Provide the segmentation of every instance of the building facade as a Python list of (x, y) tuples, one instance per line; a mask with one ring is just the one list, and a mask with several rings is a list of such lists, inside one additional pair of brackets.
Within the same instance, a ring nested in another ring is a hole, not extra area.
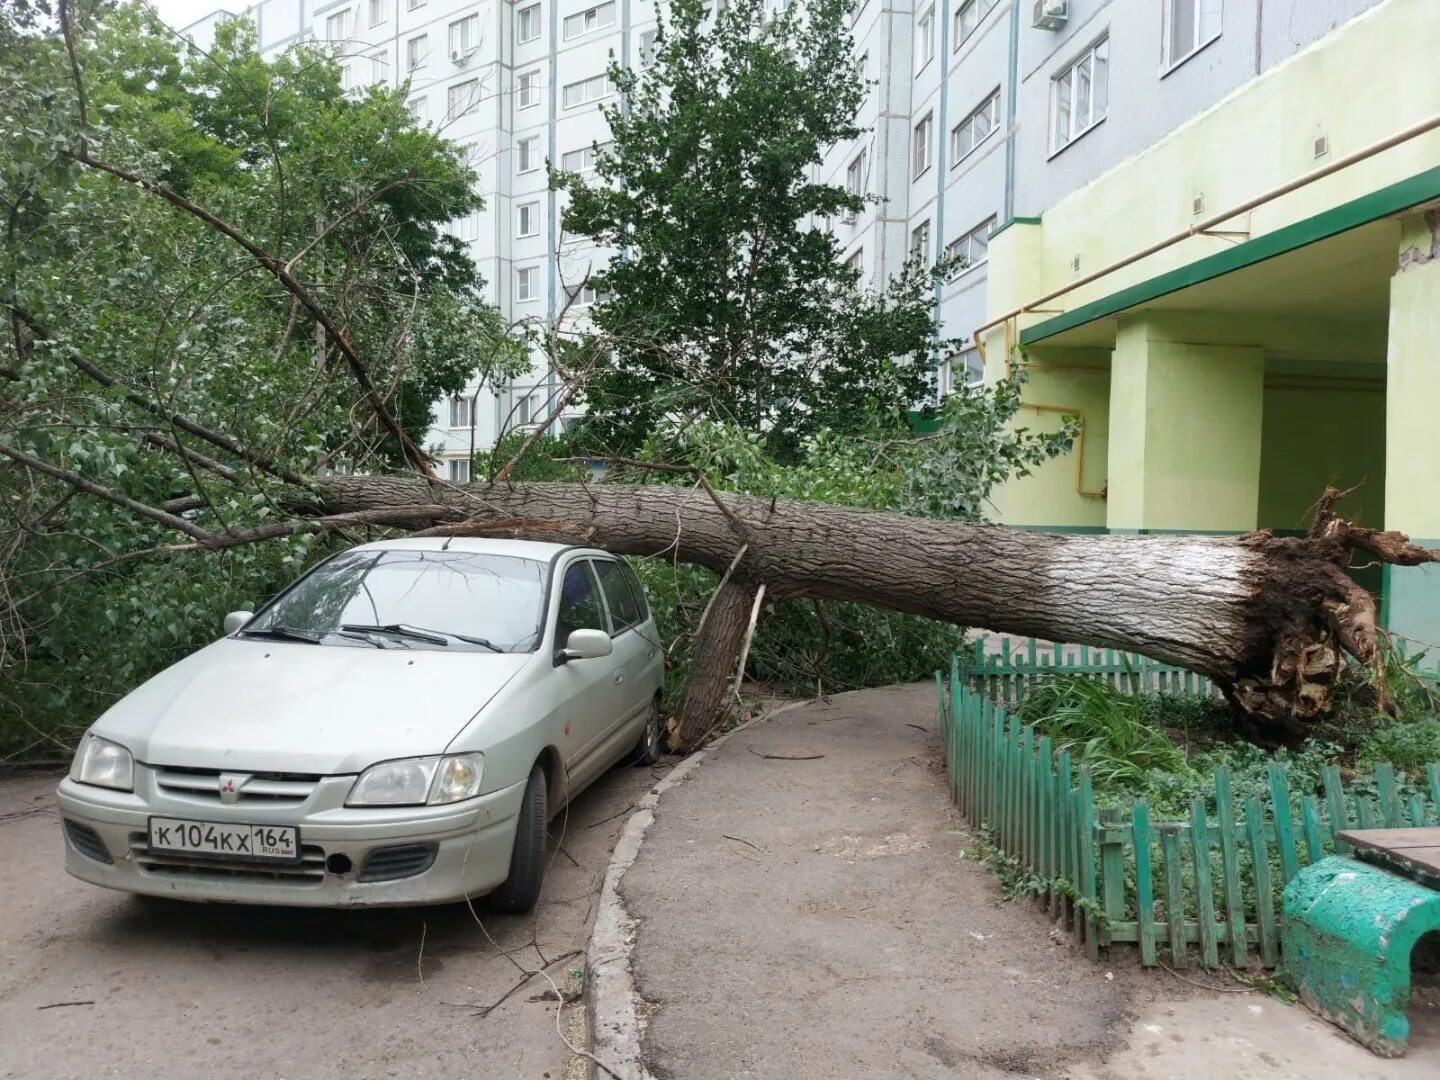
[[(938, 290), (943, 335), (965, 341), (937, 377), (941, 389), (998, 378), (1018, 350), (1028, 356), (1027, 427), (1042, 428), (1079, 415), (1083, 431), (1074, 451), (1000, 493), (1001, 519), (1037, 528), (1122, 531), (1304, 529), (1307, 509), (1327, 483), (1358, 487), (1346, 510), (1366, 523), (1398, 528), (1440, 547), (1440, 460), (1422, 441), (1440, 386), (1436, 363), (1420, 358), (1440, 337), (1427, 238), (1427, 170), (1440, 162), (1440, 136), (1421, 134), (1352, 163), (1355, 153), (1440, 113), (1440, 8), (1421, 0), (857, 0), (851, 31), (869, 89), (859, 119), (863, 137), (832, 149), (814, 175), (872, 198), (853, 218), (812, 223), (831, 230), (867, 285), (878, 288), (912, 256), (958, 255), (963, 263)], [(306, 37), (334, 42), (353, 82), (407, 83), (414, 110), (473, 153), (487, 209), (454, 229), (470, 244), (492, 299), (511, 322), (583, 316), (586, 293), (567, 305), (568, 292), (606, 253), (560, 246), (558, 195), (547, 190), (544, 159), (583, 171), (607, 133), (598, 107), (614, 93), (603, 76), (610, 54), (642, 66), (654, 41), (653, 0), (265, 0), (250, 10), (267, 53)], [(469, 454), (514, 427), (554, 421), (554, 382), (540, 356), (527, 377), (439, 407), (427, 444), (453, 460), (451, 476), (462, 479)], [(1413, 568), (1377, 581), (1391, 626), (1440, 640), (1440, 574)]]

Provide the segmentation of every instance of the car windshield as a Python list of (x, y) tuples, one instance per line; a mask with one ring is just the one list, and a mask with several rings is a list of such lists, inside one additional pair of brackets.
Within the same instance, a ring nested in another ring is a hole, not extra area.
[(547, 564), (533, 559), (463, 551), (374, 549), (345, 552), (326, 562), (272, 602), (247, 625), (242, 634), (324, 644), (367, 647), (504, 652), (530, 651), (540, 636)]

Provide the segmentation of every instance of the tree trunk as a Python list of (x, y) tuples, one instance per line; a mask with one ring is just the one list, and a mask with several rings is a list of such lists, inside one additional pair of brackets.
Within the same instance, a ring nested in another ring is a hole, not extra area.
[(329, 477), (315, 480), (318, 499), (299, 509), (332, 514), (416, 507), (407, 524), (440, 534), (524, 536), (591, 545), (628, 555), (662, 555), (724, 571), (747, 544), (739, 572), (747, 582), (765, 583), (773, 600), (801, 597), (856, 601), (993, 631), (1135, 651), (1211, 676), (1247, 711), (1262, 719), (1309, 718), (1324, 710), (1347, 653), (1374, 670), (1379, 661), (1374, 600), (1343, 573), (1353, 550), (1360, 549), (1383, 561), (1412, 565), (1435, 559), (1435, 553), (1407, 545), (1403, 536), (1352, 527), (1333, 513), (1334, 491), (1321, 500), (1310, 538), (1277, 538), (1264, 531), (1237, 537), (1062, 535), (945, 521), (822, 504), (720, 495), (685, 486), (545, 483), (455, 487), (409, 477)]
[(683, 750), (700, 745), (723, 720), (727, 712), (726, 695), (729, 677), (734, 673), (739, 652), (747, 630), (757, 586), (731, 577), (720, 585), (710, 604), (694, 648), (693, 659), (679, 707), (678, 726), (671, 741), (672, 749)]

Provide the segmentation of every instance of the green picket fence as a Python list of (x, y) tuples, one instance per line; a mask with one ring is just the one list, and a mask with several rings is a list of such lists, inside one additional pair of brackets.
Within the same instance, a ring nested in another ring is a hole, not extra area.
[(1177, 666), (1163, 663), (1140, 654), (1080, 645), (1042, 643), (1033, 638), (1015, 640), (1005, 634), (976, 640), (963, 663), (974, 684), (997, 702), (1016, 705), (1025, 688), (1039, 675), (1085, 675), (1126, 690), (1137, 689), (1153, 692), (1198, 694), (1218, 697), (1221, 693), (1207, 677)]
[(1371, 794), (1347, 788), (1336, 766), (1325, 769), (1322, 792), (1290, 792), (1283, 767), (1270, 766), (1266, 796), (1235, 799), (1228, 769), (1215, 770), (1213, 820), (1203, 798), (1194, 799), (1188, 821), (1152, 821), (1144, 800), (1126, 810), (1096, 808), (1089, 770), (973, 684), (956, 656), (947, 679), (936, 673), (939, 720), (952, 798), (971, 825), (989, 827), (994, 843), (1032, 877), (1053, 914), (1068, 920), (1092, 957), (1108, 946), (1133, 942), (1143, 965), (1156, 965), (1162, 948), (1175, 968), (1197, 959), (1206, 968), (1257, 962), (1271, 968), (1279, 962), (1279, 892), (1299, 869), (1338, 849), (1336, 833), (1347, 828), (1401, 827), (1440, 824), (1440, 763), (1429, 766), (1407, 799), (1394, 767), (1377, 766)]

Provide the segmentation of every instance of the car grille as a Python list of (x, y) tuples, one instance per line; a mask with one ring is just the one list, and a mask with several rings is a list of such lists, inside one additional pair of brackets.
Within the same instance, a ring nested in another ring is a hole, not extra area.
[(152, 875), (211, 881), (241, 881), (294, 886), (317, 886), (324, 883), (326, 856), (324, 849), (317, 845), (302, 845), (300, 864), (253, 863), (225, 861), (193, 857), (180, 854), (151, 852), (146, 832), (130, 833), (130, 854), (142, 872)]
[(80, 853), (94, 860), (107, 864), (113, 864), (113, 859), (98, 834), (89, 826), (66, 819), (64, 823), (65, 832), (72, 846)]
[(358, 882), (377, 882), (398, 880), (420, 874), (428, 870), (434, 863), (438, 852), (438, 843), (423, 843), (378, 848), (369, 853), (357, 878)]
[[(238, 794), (237, 804), (262, 804), (272, 806), (299, 806), (309, 798), (322, 777), (312, 774), (273, 772), (251, 773)], [(194, 800), (220, 804), (219, 784), (222, 770), (171, 766), (155, 767), (155, 784), (160, 791)]]

